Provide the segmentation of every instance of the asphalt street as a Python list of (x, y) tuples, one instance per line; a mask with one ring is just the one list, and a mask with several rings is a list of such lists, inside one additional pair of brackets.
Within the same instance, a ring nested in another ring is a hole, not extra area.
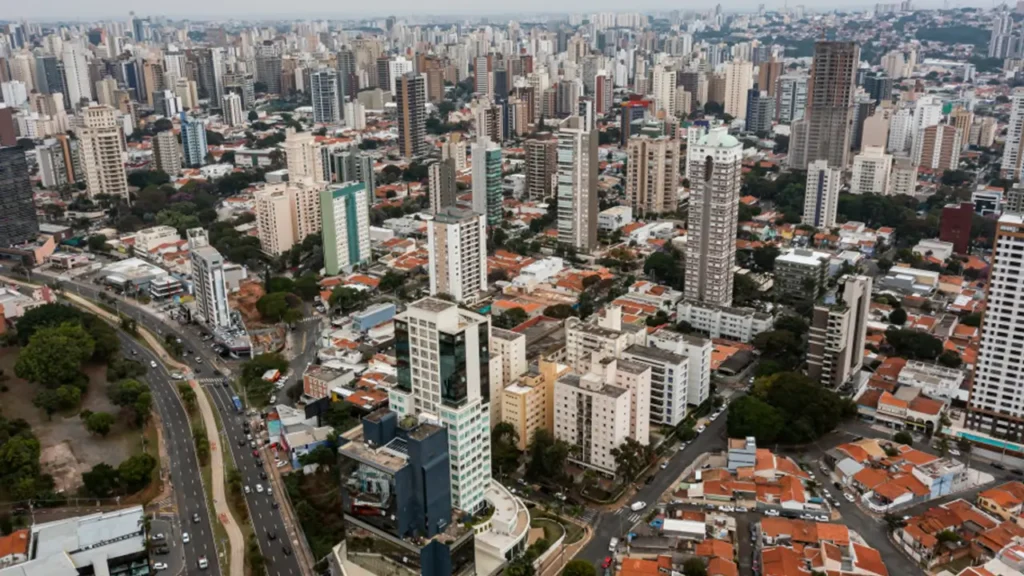
[[(641, 484), (637, 493), (627, 501), (626, 506), (638, 501), (644, 501), (647, 505), (640, 513), (642, 517), (646, 517), (661, 496), (694, 460), (700, 454), (724, 450), (726, 446), (725, 435), (725, 427), (726, 414), (709, 423), (706, 430), (680, 452), (673, 453), (665, 470), (654, 468), (657, 472), (652, 483), (645, 485)], [(609, 546), (611, 538), (616, 537), (622, 540), (623, 536), (628, 533), (634, 524), (630, 521), (631, 511), (617, 514), (613, 511), (599, 511), (594, 520), (594, 537), (577, 557), (592, 563), (599, 569), (604, 558), (610, 555)]]
[[(123, 333), (119, 333), (124, 354), (143, 363), (147, 368), (147, 374), (141, 379), (148, 383), (153, 396), (154, 404), (162, 421), (166, 451), (169, 461), (161, 463), (173, 488), (176, 509), (174, 513), (181, 531), (189, 534), (189, 542), (184, 544), (182, 534), (167, 535), (169, 538), (178, 537), (185, 556), (185, 567), (188, 574), (220, 574), (217, 549), (218, 544), (215, 539), (189, 422), (184, 408), (174, 389), (176, 385), (159, 359), (147, 348)], [(199, 557), (205, 557), (210, 564), (206, 571), (198, 568)], [(199, 523), (193, 521), (193, 514), (199, 514)], [(156, 362), (157, 368), (152, 368), (150, 362)]]
[[(260, 547), (268, 566), (268, 574), (293, 575), (302, 574), (293, 554), (285, 554), (280, 538), (286, 537), (280, 511), (271, 506), (272, 498), (265, 494), (256, 494), (255, 485), (260, 482), (251, 449), (244, 450), (236, 444), (242, 429), (227, 389), (217, 385), (208, 387), (225, 426), (236, 468), (243, 474), (243, 484), (249, 484), (253, 493), (247, 496), (251, 522), (259, 540)], [(207, 343), (201, 341), (198, 330), (192, 326), (187, 327), (172, 321), (166, 323), (128, 301), (118, 297), (117, 311), (136, 320), (140, 325), (160, 335), (172, 333), (181, 338), (186, 348), (191, 348), (193, 353), (185, 362), (194, 368), (201, 366), (202, 372), (196, 377), (202, 379), (212, 375), (213, 361), (222, 362), (220, 356), (213, 351)], [(308, 357), (310, 362), (316, 349), (315, 342), (318, 326), (317, 322), (305, 322), (295, 333), (301, 343), (302, 333), (307, 333), (306, 348), (293, 363), (296, 372), (304, 369), (306, 363), (298, 364), (299, 358)], [(168, 406), (172, 398), (180, 410), (181, 429), (187, 433), (184, 437), (189, 446), (191, 458), (195, 462), (193, 443), (183, 409), (172, 389), (168, 373), (158, 361), (160, 374), (167, 381), (166, 392), (171, 395), (163, 399)], [(97, 285), (72, 279), (62, 282), (64, 289), (97, 302), (103, 289)], [(199, 469), (194, 463), (192, 468), (179, 466), (171, 452), (172, 442), (178, 442), (173, 446), (178, 453), (180, 442), (176, 429), (173, 434), (168, 433), (172, 470)], [(32, 277), (55, 281), (58, 275), (35, 272)], [(183, 507), (189, 509), (190, 501), (179, 505), (179, 514), (189, 514), (187, 520), (191, 525), (191, 511), (186, 512)], [(211, 562), (215, 557), (211, 540), (207, 557)], [(147, 350), (135, 345), (146, 355), (147, 361), (156, 358)], [(274, 532), (279, 540), (270, 541), (267, 537), (268, 531)], [(198, 476), (194, 480), (201, 496), (202, 490)], [(190, 566), (196, 566), (193, 558), (187, 556)], [(205, 361), (200, 365), (195, 360), (196, 355)], [(201, 514), (205, 516), (205, 498)], [(296, 546), (288, 545), (293, 553)], [(262, 481), (265, 488), (268, 482)]]
[[(250, 491), (245, 497), (252, 526), (259, 541), (261, 551), (267, 562), (267, 573), (271, 575), (287, 576), (297, 576), (302, 573), (295, 555), (301, 543), (291, 541), (278, 508), (273, 506), (277, 498), (286, 498), (283, 494), (271, 493), (270, 471), (264, 466), (272, 466), (274, 462), (272, 452), (261, 447), (254, 449), (251, 444), (257, 436), (255, 426), (251, 428), (251, 441), (243, 428), (243, 423), (250, 419), (254, 425), (260, 418), (249, 419), (244, 413), (237, 414), (232, 400), (233, 391), (218, 384), (208, 384), (206, 388), (220, 414), (226, 438), (222, 435), (222, 443), (230, 447), (235, 467), (241, 473), (243, 486), (247, 486)], [(259, 467), (253, 453), (256, 449), (265, 465)]]

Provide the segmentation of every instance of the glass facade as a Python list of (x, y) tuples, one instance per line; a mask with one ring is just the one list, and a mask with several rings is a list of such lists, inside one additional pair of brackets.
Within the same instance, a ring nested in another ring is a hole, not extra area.
[(395, 320), (394, 324), (395, 328), (397, 372), (397, 383), (396, 387), (407, 392), (411, 392), (412, 388), (410, 364), (410, 347), (407, 322), (399, 320)]
[(489, 321), (478, 324), (478, 341), (480, 344), (479, 358), (480, 390), (483, 403), (490, 404), (490, 373), (489, 336), (490, 332), (489, 327)]
[(441, 382), (441, 395), (443, 404), (450, 407), (458, 407), (464, 405), (468, 399), (468, 385), (465, 343), (465, 333), (449, 334), (439, 331), (439, 362)]

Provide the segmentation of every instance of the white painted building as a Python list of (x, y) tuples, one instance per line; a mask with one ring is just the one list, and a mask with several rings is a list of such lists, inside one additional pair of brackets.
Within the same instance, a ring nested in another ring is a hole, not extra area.
[(684, 300), (677, 308), (677, 321), (689, 323), (694, 329), (713, 338), (724, 338), (745, 342), (749, 342), (758, 334), (772, 329), (774, 320), (772, 315), (749, 308), (741, 308), (722, 306)]

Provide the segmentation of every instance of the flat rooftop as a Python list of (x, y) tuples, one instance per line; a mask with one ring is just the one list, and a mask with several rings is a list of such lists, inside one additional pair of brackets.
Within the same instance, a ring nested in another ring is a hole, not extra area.
[(521, 338), (525, 338), (524, 334), (500, 328), (492, 327), (491, 336), (506, 341), (513, 341)]
[(340, 454), (357, 461), (394, 474), (403, 468), (407, 463), (407, 459), (383, 447), (372, 448), (365, 443), (361, 427), (359, 427), (359, 432), (351, 437), (350, 442), (339, 449)]
[(442, 299), (428, 297), (409, 304), (409, 308), (416, 308), (435, 313), (439, 313), (457, 306), (456, 304)]

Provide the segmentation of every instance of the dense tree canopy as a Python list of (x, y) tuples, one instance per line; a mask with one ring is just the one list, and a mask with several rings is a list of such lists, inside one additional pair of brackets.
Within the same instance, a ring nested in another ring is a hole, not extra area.
[(741, 398), (729, 405), (728, 434), (733, 437), (756, 436), (760, 445), (777, 442), (796, 444), (810, 442), (833, 430), (839, 422), (856, 414), (856, 408), (854, 404), (825, 389), (802, 374), (795, 372), (781, 372), (758, 380), (751, 395)]
[(935, 360), (943, 352), (943, 345), (940, 340), (929, 334), (912, 329), (890, 327), (885, 334), (886, 344), (894, 350), (896, 355), (909, 359), (928, 360)]

